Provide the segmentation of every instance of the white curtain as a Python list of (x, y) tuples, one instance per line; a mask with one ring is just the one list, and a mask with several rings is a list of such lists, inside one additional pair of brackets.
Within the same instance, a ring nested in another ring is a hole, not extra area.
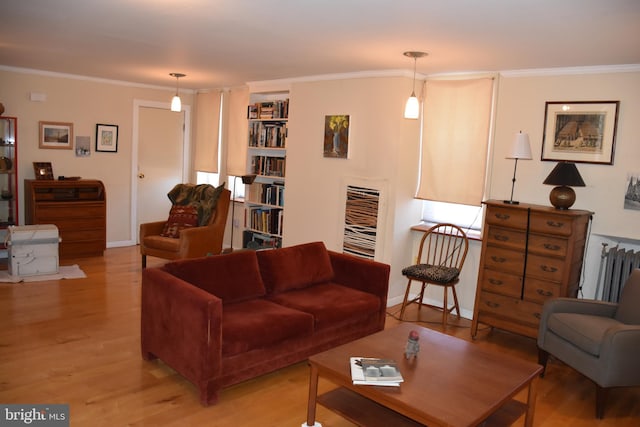
[(247, 109), (249, 105), (249, 87), (240, 87), (229, 90), (227, 115), (228, 119), (227, 136), (227, 175), (240, 176), (247, 174), (247, 156), (248, 132)]
[(194, 167), (196, 171), (214, 173), (218, 172), (219, 131), (220, 127), (220, 114), (221, 94), (220, 90), (215, 92), (196, 93), (196, 117), (194, 163)]
[(426, 84), (424, 108), (423, 135), (420, 181), (416, 198), (477, 206), (481, 204), (484, 188), (488, 145), (491, 117), (493, 86), (493, 77), (466, 80), (428, 80)]

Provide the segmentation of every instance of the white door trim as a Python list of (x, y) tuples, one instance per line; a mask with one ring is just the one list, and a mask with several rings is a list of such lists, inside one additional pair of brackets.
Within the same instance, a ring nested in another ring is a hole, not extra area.
[[(130, 233), (132, 246), (137, 244), (139, 235), (137, 228), (137, 206), (138, 184), (138, 159), (139, 137), (139, 109), (143, 107), (156, 108), (170, 110), (170, 103), (166, 102), (150, 101), (146, 100), (134, 99), (133, 104), (133, 115), (131, 169), (132, 173), (131, 178), (131, 228)], [(189, 105), (183, 105), (184, 117), (184, 124), (183, 159), (182, 176), (183, 182), (189, 182), (189, 165), (191, 164), (190, 145), (191, 114)]]

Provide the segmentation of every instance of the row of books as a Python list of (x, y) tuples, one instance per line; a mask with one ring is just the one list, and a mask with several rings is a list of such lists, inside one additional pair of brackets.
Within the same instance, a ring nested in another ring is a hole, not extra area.
[(279, 208), (249, 207), (247, 211), (248, 213), (249, 228), (265, 233), (277, 235), (282, 235), (283, 214), (283, 210)]
[(284, 148), (285, 146), (287, 134), (287, 128), (285, 123), (276, 123), (254, 122), (249, 123), (249, 132), (248, 143), (250, 147)]
[(284, 100), (280, 100), (264, 102), (259, 102), (248, 106), (248, 119), (273, 119), (288, 118), (289, 99)]
[(285, 177), (285, 158), (281, 157), (261, 156), (252, 156), (251, 163), (252, 161), (251, 167), (252, 173), (264, 176), (281, 177)]
[(372, 358), (362, 357), (351, 357), (350, 362), (351, 372), (353, 384), (363, 385), (390, 386), (398, 387), (404, 380), (398, 366), (396, 361), (389, 359)]
[(269, 235), (264, 234), (250, 230), (244, 230), (243, 235), (243, 248), (248, 248), (256, 250), (269, 249), (273, 249), (282, 247), (282, 240), (280, 237)]
[(281, 183), (274, 183), (272, 184), (255, 184), (250, 186), (249, 201), (257, 202), (277, 206), (284, 206), (284, 185)]

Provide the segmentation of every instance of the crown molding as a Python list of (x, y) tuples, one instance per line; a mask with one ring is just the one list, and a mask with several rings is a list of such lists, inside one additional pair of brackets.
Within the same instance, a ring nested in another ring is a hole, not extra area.
[(640, 72), (640, 64), (622, 64), (618, 65), (612, 65), (592, 66), (557, 68), (531, 69), (515, 70), (510, 70), (500, 71), (500, 75), (506, 77), (524, 77), (547, 76), (574, 75), (597, 74), (619, 73), (630, 72)]
[[(152, 85), (140, 83), (125, 81), (101, 78), (57, 72), (8, 66), (0, 65), (0, 70), (18, 73), (37, 75), (48, 77), (64, 78), (76, 80), (115, 85), (148, 89), (165, 90), (175, 92), (176, 88), (175, 85), (169, 86)], [(180, 88), (180, 93), (187, 93), (192, 94), (196, 92), (192, 89)]]

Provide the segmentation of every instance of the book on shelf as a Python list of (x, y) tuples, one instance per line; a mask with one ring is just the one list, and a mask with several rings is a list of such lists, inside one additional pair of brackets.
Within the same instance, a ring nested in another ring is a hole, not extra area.
[(351, 357), (350, 362), (351, 372), (353, 384), (362, 385), (391, 386), (399, 386), (404, 380), (399, 369), (396, 361), (389, 359), (372, 358), (362, 357)]

